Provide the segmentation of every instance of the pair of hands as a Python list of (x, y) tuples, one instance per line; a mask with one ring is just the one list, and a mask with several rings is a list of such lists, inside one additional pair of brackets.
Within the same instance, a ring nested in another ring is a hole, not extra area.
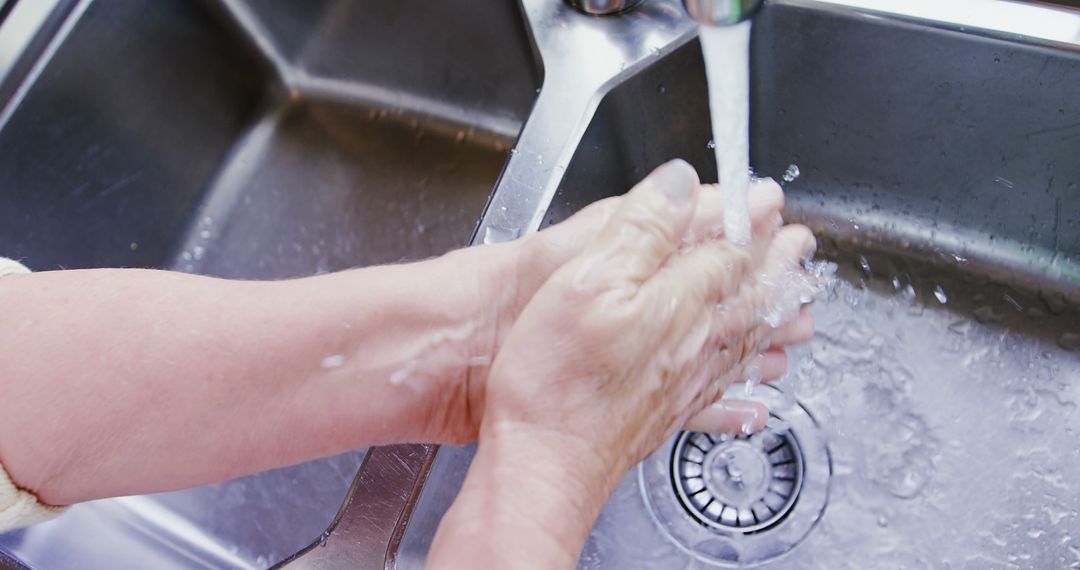
[(567, 221), (512, 246), (531, 253), (520, 257), (516, 292), (503, 304), (485, 345), (495, 357), (486, 373), (469, 374), (459, 401), (465, 405), (443, 409), (461, 439), (479, 439), (478, 449), (457, 499), (442, 520), (428, 556), (428, 568), (572, 568), (604, 502), (625, 472), (679, 429), (728, 431), (760, 429), (768, 419), (767, 409), (755, 403), (720, 400), (727, 387), (752, 375), (766, 382), (783, 374), (786, 364), (783, 345), (809, 339), (814, 324), (800, 304), (808, 292), (790, 289), (810, 282), (799, 262), (815, 248), (812, 234), (803, 225), (781, 226), (782, 192), (772, 181), (755, 183), (751, 196), (752, 243), (736, 245), (723, 238), (721, 192), (700, 186), (695, 171), (682, 161), (664, 164), (625, 196), (597, 203)]
[(490, 248), (481, 259), (493, 260), (484, 280), (503, 284), (503, 297), (476, 303), (483, 317), (471, 353), (472, 365), (465, 381), (447, 387), (434, 415), (436, 440), (462, 442), (504, 433), (537, 442), (548, 438), (562, 448), (598, 456), (620, 474), (656, 448), (677, 429), (709, 431), (759, 430), (769, 418), (766, 408), (755, 402), (720, 399), (727, 387), (753, 374), (768, 382), (786, 371), (784, 345), (808, 340), (814, 328), (808, 310), (786, 306), (788, 322), (774, 329), (759, 316), (777, 299), (776, 284), (800, 269), (800, 260), (813, 252), (815, 241), (809, 230), (799, 224), (781, 227), (782, 191), (771, 179), (753, 183), (750, 196), (753, 242), (737, 247), (722, 236), (723, 205), (718, 190), (700, 185), (694, 169), (682, 161), (672, 161), (656, 170), (626, 195), (595, 203), (564, 222), (519, 241)]

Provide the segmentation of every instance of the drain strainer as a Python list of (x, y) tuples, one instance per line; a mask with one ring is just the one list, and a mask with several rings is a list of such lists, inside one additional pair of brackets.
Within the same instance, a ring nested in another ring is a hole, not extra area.
[(802, 454), (797, 441), (790, 433), (778, 433), (768, 428), (754, 435), (709, 434), (698, 432), (684, 432), (677, 438), (672, 456), (672, 479), (677, 496), (688, 513), (709, 527), (745, 533), (753, 533), (767, 529), (783, 520), (796, 501), (803, 478)]
[(771, 416), (764, 431), (751, 435), (716, 434), (697, 432), (681, 432), (639, 466), (639, 481), (646, 504), (660, 531), (676, 546), (702, 561), (721, 566), (753, 566), (773, 560), (789, 552), (807, 536), (822, 516), (828, 497), (831, 462), (824, 436), (807, 410), (792, 398), (772, 386), (762, 385), (755, 390), (754, 398), (770, 407)]

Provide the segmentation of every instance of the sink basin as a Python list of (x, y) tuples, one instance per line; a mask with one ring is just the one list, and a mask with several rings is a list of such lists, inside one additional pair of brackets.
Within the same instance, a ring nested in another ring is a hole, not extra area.
[[(0, 72), (0, 252), (37, 270), (97, 267), (152, 267), (238, 278), (277, 279), (433, 256), (467, 244), (534, 98), (540, 77), (519, 10), (511, 2), (481, 7), (470, 0), (377, 2), (262, 0), (101, 0), (80, 2), (19, 0), (3, 22), (13, 22), (36, 5), (56, 7), (25, 56)], [(83, 504), (52, 522), (0, 536), (0, 552), (33, 568), (262, 568), (277, 563), (318, 539), (333, 520), (365, 455), (364, 450), (192, 490)], [(27, 31), (0, 27), (0, 40)]]
[[(593, 528), (580, 568), (699, 568), (736, 564), (773, 568), (953, 567), (960, 568), (1068, 567), (1080, 564), (1080, 445), (1080, 310), (1080, 162), (1080, 103), (1075, 96), (1080, 44), (837, 7), (838, 1), (774, 0), (757, 16), (752, 44), (752, 164), (762, 176), (788, 176), (786, 218), (810, 224), (839, 277), (814, 309), (820, 332), (809, 346), (792, 350), (790, 373), (773, 388), (754, 392), (774, 408), (769, 439), (731, 441), (714, 434), (680, 434), (626, 476)], [(623, 192), (655, 166), (677, 155), (692, 162), (707, 182), (715, 178), (701, 50), (677, 0), (654, 0), (613, 19), (582, 16), (559, 0), (522, 0), (518, 3), (245, 0), (53, 1), (71, 15), (56, 19), (57, 41), (31, 43), (45, 64), (13, 66), (29, 75), (18, 90), (0, 72), (0, 95), (12, 93), (0, 117), (0, 251), (38, 268), (142, 265), (242, 278), (280, 278), (436, 254), (471, 241), (499, 242), (560, 221), (595, 200)], [(82, 504), (57, 521), (0, 536), (0, 564), (58, 567), (305, 567), (421, 568), (438, 522), (454, 498), (473, 454), (472, 447), (401, 446), (354, 453), (189, 491)], [(694, 445), (710, 458), (786, 454), (762, 468), (784, 494), (774, 511), (731, 511), (695, 502)], [(1044, 18), (1054, 8), (987, 0), (988, 11), (1009, 5)], [(533, 50), (544, 62), (541, 87)]]
[[(1072, 475), (1080, 471), (1080, 315), (1075, 304), (1080, 298), (1080, 163), (1080, 103), (1072, 93), (1080, 76), (1080, 60), (1075, 53), (777, 1), (756, 19), (752, 49), (752, 163), (759, 173), (779, 179), (795, 163), (802, 175), (786, 184), (786, 219), (809, 223), (822, 243), (821, 254), (839, 264), (841, 282), (814, 310), (819, 331), (811, 345), (792, 352), (790, 373), (777, 385), (811, 414), (828, 446), (831, 477), (825, 510), (801, 511), (799, 503), (775, 525), (716, 545), (713, 532), (662, 530), (664, 522), (682, 526), (687, 512), (665, 513), (662, 494), (671, 495), (671, 443), (626, 478), (597, 523), (582, 558), (581, 568), (669, 568), (743, 562), (770, 568), (1074, 567), (1080, 564), (1080, 488)], [(617, 88), (604, 100), (548, 216), (555, 223), (591, 200), (619, 192), (669, 156), (688, 156), (710, 180), (706, 100), (698, 46), (692, 44)], [(802, 536), (785, 536), (788, 527), (805, 521), (811, 526)], [(776, 549), (758, 559), (758, 542), (773, 542)], [(803, 443), (817, 435), (790, 429)], [(595, 159), (599, 152), (619, 156), (621, 161)]]
[[(1074, 97), (1080, 69), (1076, 46), (957, 29), (803, 1), (773, 1), (755, 19), (752, 46), (752, 163), (759, 175), (780, 178), (788, 171), (786, 219), (809, 224), (821, 240), (820, 255), (838, 265), (838, 281), (814, 308), (819, 331), (811, 345), (792, 350), (790, 372), (774, 389), (758, 388), (755, 395), (774, 403), (773, 433), (791, 436), (803, 457), (797, 480), (792, 504), (773, 513), (748, 511), (752, 521), (707, 521), (694, 515), (694, 500), (678, 497), (678, 465), (688, 445), (676, 437), (625, 478), (597, 522), (582, 555), (579, 568), (699, 568), (740, 565), (768, 568), (948, 568), (1080, 567), (1080, 444), (1080, 216), (1076, 205), (1080, 198), (1080, 100)], [(696, 165), (704, 181), (716, 180), (700, 46), (694, 40), (617, 80), (594, 111), (541, 224), (555, 224), (595, 200), (622, 193), (654, 167), (677, 155)], [(420, 568), (439, 518), (453, 498), (473, 450), (443, 447), (437, 457), (398, 554), (401, 567)], [(727, 444), (714, 436), (700, 443), (707, 451)]]

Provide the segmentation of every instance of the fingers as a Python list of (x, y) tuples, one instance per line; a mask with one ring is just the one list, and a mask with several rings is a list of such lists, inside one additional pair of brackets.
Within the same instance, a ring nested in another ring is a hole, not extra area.
[(693, 295), (697, 302), (687, 307), (696, 311), (703, 305), (712, 306), (736, 295), (740, 287), (752, 270), (754, 255), (752, 251), (738, 246), (727, 240), (708, 240), (701, 243), (670, 261), (665, 271), (671, 282), (663, 285), (666, 289), (676, 287)]
[(796, 317), (782, 325), (773, 332), (771, 336), (771, 343), (773, 347), (780, 347), (788, 345), (799, 344), (807, 342), (812, 338), (814, 330), (814, 321), (809, 306), (803, 305), (800, 309)]
[[(722, 237), (724, 225), (723, 216), (724, 207), (723, 196), (718, 185), (702, 185), (698, 201), (698, 207), (688, 233), (689, 241), (693, 243)], [(756, 231), (760, 229), (769, 229), (776, 226), (775, 221), (784, 205), (784, 196), (780, 186), (771, 179), (757, 179), (750, 186), (748, 197), (748, 208), (752, 226)]]
[(751, 220), (754, 225), (762, 224), (772, 220), (773, 215), (782, 211), (785, 203), (784, 195), (780, 186), (772, 178), (761, 178), (751, 181), (748, 197), (748, 207)]
[(695, 210), (699, 186), (697, 174), (689, 164), (681, 160), (674, 160), (659, 167), (625, 196), (590, 248), (597, 254), (610, 261), (611, 271), (618, 270), (618, 276), (635, 283), (642, 283), (654, 274), (677, 249), (686, 233)]
[(760, 377), (761, 382), (767, 383), (777, 380), (786, 374), (788, 367), (788, 360), (786, 352), (783, 348), (771, 348), (761, 354), (759, 362), (761, 379)]
[(801, 259), (813, 254), (817, 242), (809, 229), (801, 225), (793, 224), (781, 228), (776, 234), (765, 257), (765, 263), (758, 277), (751, 303), (758, 308), (762, 317), (771, 327), (776, 328), (794, 318), (798, 313), (802, 305), (811, 301), (818, 291), (819, 284), (803, 270), (800, 264)]
[(816, 240), (812, 232), (806, 226), (799, 224), (790, 224), (780, 229), (775, 236), (766, 263), (772, 267), (784, 269), (796, 267), (804, 257), (812, 255), (816, 249)]
[(725, 399), (717, 401), (696, 414), (687, 422), (684, 429), (712, 433), (753, 433), (762, 430), (767, 423), (769, 416), (768, 409), (762, 404), (750, 401)]

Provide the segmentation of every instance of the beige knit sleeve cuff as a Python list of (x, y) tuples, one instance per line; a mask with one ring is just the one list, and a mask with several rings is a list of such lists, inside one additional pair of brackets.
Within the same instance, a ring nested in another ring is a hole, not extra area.
[(29, 269), (20, 263), (11, 259), (0, 257), (0, 277), (12, 274), (19, 274), (30, 273)]
[[(41, 503), (35, 495), (16, 486), (9, 477), (2, 464), (0, 464), (0, 532), (44, 521), (56, 516), (64, 511), (64, 507), (53, 507)], [(30, 273), (28, 269), (20, 263), (0, 256), (0, 278), (6, 275)]]
[(0, 532), (34, 524), (53, 518), (65, 511), (66, 507), (56, 507), (43, 504), (35, 495), (16, 486), (11, 480), (4, 468), (0, 464)]

